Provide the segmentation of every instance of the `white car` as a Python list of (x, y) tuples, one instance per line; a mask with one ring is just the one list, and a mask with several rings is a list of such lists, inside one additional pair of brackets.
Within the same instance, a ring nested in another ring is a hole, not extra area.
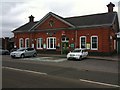
[(77, 59), (81, 60), (82, 58), (86, 58), (88, 55), (88, 51), (85, 49), (81, 49), (77, 48), (71, 52), (67, 54), (67, 58), (68, 60), (71, 59)]
[(19, 57), (23, 58), (26, 57), (31, 56), (35, 57), (37, 54), (36, 50), (33, 48), (23, 48), (19, 49), (16, 51), (11, 52), (10, 55), (12, 58)]

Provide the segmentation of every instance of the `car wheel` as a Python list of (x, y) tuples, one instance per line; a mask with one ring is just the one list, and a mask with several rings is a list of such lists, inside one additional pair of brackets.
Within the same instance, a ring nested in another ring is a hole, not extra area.
[(16, 58), (11, 56), (12, 60), (13, 59)]
[(81, 57), (80, 55), (79, 60), (82, 60), (82, 56)]
[(5, 55), (9, 55), (9, 52), (6, 52)]
[(70, 60), (70, 58), (67, 58), (67, 60)]
[(24, 54), (21, 54), (21, 58), (24, 58), (25, 57)]
[(38, 55), (35, 53), (34, 52), (33, 57), (36, 57)]

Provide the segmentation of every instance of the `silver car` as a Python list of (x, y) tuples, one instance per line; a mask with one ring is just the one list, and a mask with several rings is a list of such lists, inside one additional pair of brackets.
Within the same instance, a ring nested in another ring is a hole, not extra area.
[(18, 57), (25, 58), (23, 57), (33, 56), (33, 57), (37, 56), (37, 53), (35, 49), (33, 48), (22, 48), (20, 49), (19, 49), (16, 51), (11, 52), (10, 55), (12, 58)]

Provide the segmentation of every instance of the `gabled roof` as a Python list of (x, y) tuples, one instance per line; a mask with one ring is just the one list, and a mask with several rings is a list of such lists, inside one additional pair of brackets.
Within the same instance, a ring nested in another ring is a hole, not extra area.
[(48, 13), (48, 14), (43, 17), (40, 21), (29, 30), (30, 31), (35, 29), (41, 24), (48, 18), (51, 16), (52, 16), (63, 22), (72, 27), (73, 27), (75, 26), (65, 20), (64, 19), (64, 18), (51, 12)]
[(29, 22), (21, 26), (13, 31), (13, 32), (17, 32), (15, 31), (20, 32), (22, 32), (20, 31), (24, 32), (28, 31), (30, 29), (37, 23), (39, 22), (37, 21), (35, 22)]
[(48, 14), (43, 17), (40, 21), (35, 22), (31, 22), (27, 23), (24, 25), (14, 30), (13, 32), (28, 32), (32, 31), (36, 28), (42, 23), (51, 15), (58, 19), (74, 28), (77, 27), (85, 28), (86, 27), (90, 27), (103, 26), (107, 25), (108, 26), (112, 25), (116, 18), (117, 14), (117, 12), (107, 13), (109, 12), (105, 13), (102, 13), (89, 15), (81, 16), (72, 17), (64, 18), (57, 15), (51, 12), (48, 13)]
[(99, 25), (112, 24), (115, 18), (116, 14), (116, 12), (112, 12), (114, 13), (105, 13), (95, 14), (83, 16), (73, 17), (72, 17), (67, 18), (63, 19), (71, 23), (72, 25), (77, 26), (88, 26), (93, 25), (91, 26), (95, 25)]

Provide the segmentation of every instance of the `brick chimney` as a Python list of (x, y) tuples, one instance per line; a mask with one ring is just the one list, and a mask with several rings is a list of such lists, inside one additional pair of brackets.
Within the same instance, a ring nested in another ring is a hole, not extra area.
[(111, 2), (107, 5), (108, 9), (108, 12), (113, 12), (113, 7), (115, 7), (115, 5)]
[(29, 16), (29, 22), (34, 22), (34, 16), (30, 15), (32, 16)]

